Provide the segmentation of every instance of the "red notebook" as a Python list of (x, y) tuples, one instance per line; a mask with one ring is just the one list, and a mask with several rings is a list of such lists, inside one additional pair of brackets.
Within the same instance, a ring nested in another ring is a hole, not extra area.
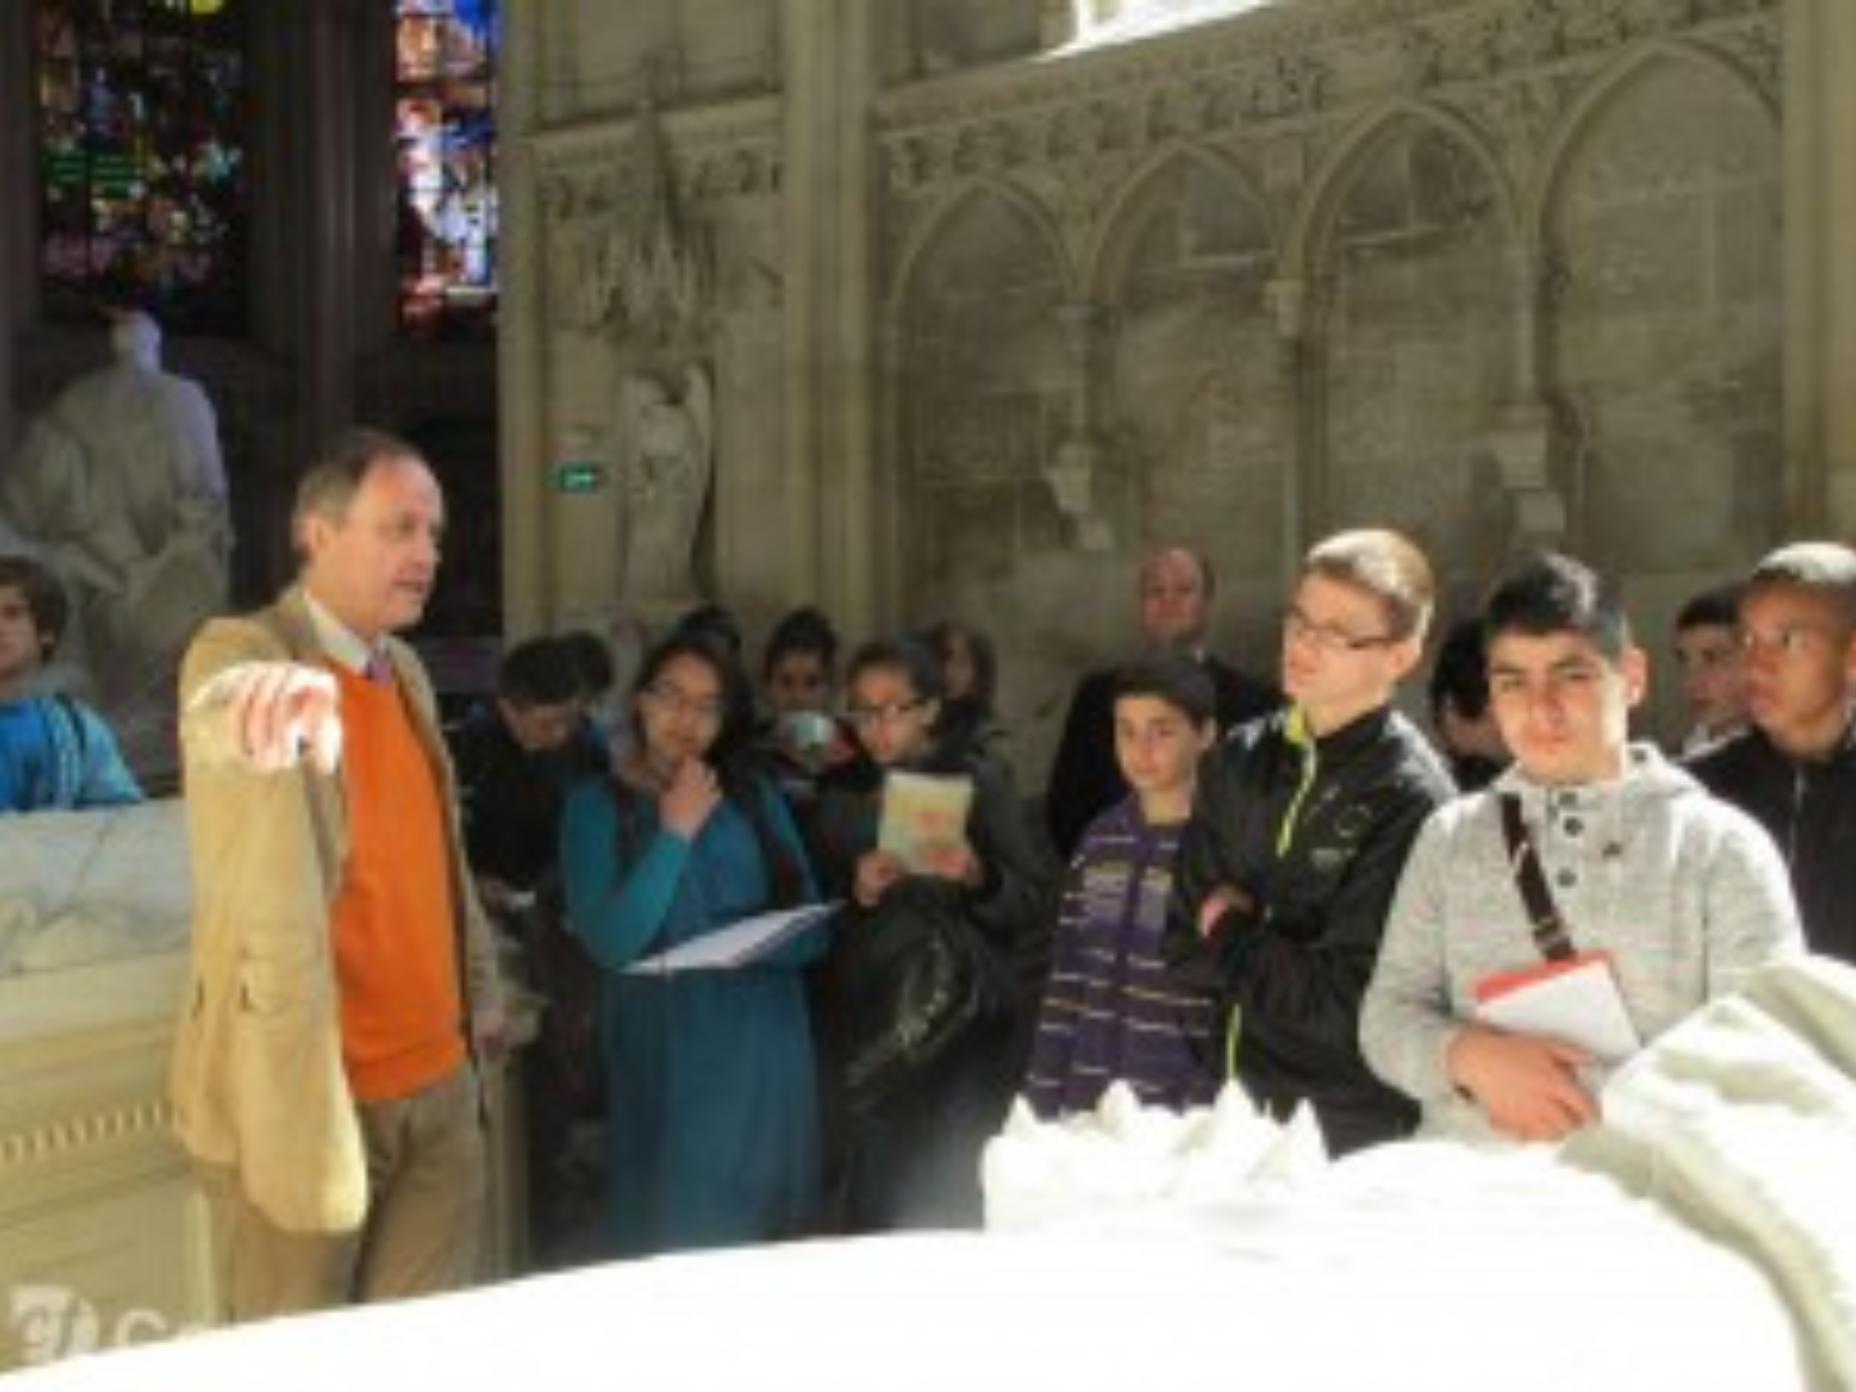
[(1641, 1048), (1640, 1039), (1626, 1009), (1608, 953), (1592, 952), (1515, 971), (1491, 974), (1474, 986), (1477, 1021), (1512, 1033), (1561, 1039), (1587, 1049), (1595, 1058), (1608, 1063), (1620, 1063)]

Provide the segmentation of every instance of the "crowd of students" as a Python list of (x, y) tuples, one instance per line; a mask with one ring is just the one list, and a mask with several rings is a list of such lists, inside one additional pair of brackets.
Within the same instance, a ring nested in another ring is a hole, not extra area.
[[(1856, 849), (1849, 710), (1856, 665), (1856, 554), (1827, 543), (1783, 548), (1737, 587), (1700, 597), (1680, 614), (1673, 646), (1696, 723), (1676, 762), (1628, 732), (1649, 671), (1613, 585), (1570, 556), (1540, 556), (1497, 579), (1483, 609), (1452, 626), (1430, 667), (1430, 733), (1398, 710), (1398, 688), (1423, 668), (1435, 597), (1427, 558), (1399, 534), (1370, 528), (1329, 537), (1308, 552), (1282, 617), (1280, 687), (1222, 665), (1204, 647), (1215, 580), (1208, 561), (1183, 547), (1156, 551), (1141, 569), (1142, 653), (1078, 681), (1037, 826), (1015, 784), (991, 701), (996, 657), (982, 634), (958, 624), (863, 645), (840, 668), (838, 635), (818, 610), (796, 610), (772, 631), (751, 697), (737, 628), (713, 607), (689, 616), (648, 658), (631, 707), (629, 752), (565, 795), (560, 844), (567, 930), (602, 981), (598, 1042), (610, 1127), (606, 1247), (618, 1252), (979, 1221), (978, 1154), (1016, 1092), (1045, 1116), (1090, 1108), (1115, 1078), (1160, 1106), (1203, 1104), (1230, 1077), (1272, 1114), (1309, 1104), (1337, 1154), (1435, 1127), (1484, 1138), (1551, 1139), (1594, 1120), (1609, 1060), (1578, 1044), (1482, 1023), (1481, 988), (1561, 957), (1602, 962), (1638, 1038), (1651, 1038), (1770, 958), (1801, 946), (1856, 958), (1849, 851)], [(997, 972), (992, 993), (930, 1061), (902, 1065), (873, 1101), (855, 1062), (861, 944), (888, 942), (900, 953), (958, 930)], [(639, 974), (636, 963), (745, 915), (819, 898), (837, 907), (769, 958), (728, 972)], [(897, 771), (960, 776), (974, 789), (962, 836), (911, 868), (878, 840), (883, 791)]]
[[(1610, 1059), (1575, 1041), (1489, 1024), (1481, 1007), (1493, 986), (1547, 964), (1598, 963), (1639, 1040), (1651, 1039), (1773, 957), (1802, 947), (1856, 961), (1856, 552), (1829, 542), (1783, 546), (1735, 586), (1698, 597), (1680, 612), (1672, 646), (1695, 723), (1674, 759), (1629, 733), (1650, 669), (1613, 584), (1574, 558), (1549, 553), (1514, 567), (1446, 635), (1431, 666), (1428, 735), (1398, 710), (1398, 689), (1423, 666), (1435, 599), (1429, 562), (1406, 537), (1372, 528), (1331, 536), (1308, 551), (1282, 615), (1279, 687), (1224, 666), (1204, 646), (1215, 581), (1207, 559), (1181, 547), (1156, 551), (1141, 568), (1142, 653), (1077, 683), (1038, 825), (1026, 814), (992, 705), (997, 659), (983, 633), (957, 623), (862, 645), (844, 663), (829, 619), (803, 608), (775, 627), (753, 683), (732, 618), (712, 606), (691, 614), (649, 652), (616, 721), (594, 719), (613, 676), (602, 645), (584, 635), (530, 640), (505, 655), (496, 698), (451, 733), (465, 841), (479, 896), (513, 934), (551, 1008), (531, 1064), (538, 1205), (545, 1205), (578, 1119), (602, 1113), (607, 1137), (603, 1239), (588, 1250), (621, 1253), (980, 1220), (977, 1156), (1016, 1092), (1047, 1116), (1089, 1108), (1116, 1078), (1156, 1105), (1193, 1106), (1234, 1077), (1270, 1113), (1311, 1105), (1331, 1149), (1342, 1153), (1430, 1128), (1487, 1138), (1554, 1139), (1595, 1120)], [(64, 626), (57, 582), (36, 562), (0, 557), (0, 810), (111, 805), (139, 796), (103, 723), (81, 703), (37, 693), (36, 678)], [(954, 939), (982, 968), (985, 988), (933, 1050), (901, 1048), (879, 1088), (860, 1057), (872, 943), (904, 956)], [(963, 827), (924, 859), (907, 864), (879, 833), (885, 792), (901, 772), (953, 776), (971, 786)], [(817, 902), (834, 906), (771, 953), (730, 971), (640, 970), (668, 950), (754, 913)]]

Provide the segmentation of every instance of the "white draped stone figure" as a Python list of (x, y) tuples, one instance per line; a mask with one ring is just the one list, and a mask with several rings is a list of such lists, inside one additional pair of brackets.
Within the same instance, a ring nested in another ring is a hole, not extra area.
[(72, 624), (56, 663), (64, 685), (93, 699), (113, 724), (135, 771), (157, 785), (174, 769), (172, 696), (179, 657), (197, 624), (226, 607), (231, 533), (224, 466), (213, 409), (199, 384), (159, 368), (160, 329), (147, 315), (120, 315), (110, 333), (114, 362), (71, 383), (30, 426), (20, 453), (0, 479), (0, 518), (26, 539), (61, 578), (71, 598)]
[(615, 427), (624, 497), (625, 600), (632, 605), (688, 601), (697, 597), (693, 568), (695, 546), (712, 474), (712, 394), (706, 373), (699, 364), (685, 369), (681, 396), (673, 400), (661, 380), (644, 373), (627, 373), (616, 392)]

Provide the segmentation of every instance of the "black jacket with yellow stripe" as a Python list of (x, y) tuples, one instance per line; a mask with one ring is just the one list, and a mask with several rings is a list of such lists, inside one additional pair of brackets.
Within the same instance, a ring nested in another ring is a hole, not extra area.
[[(1423, 819), (1456, 791), (1445, 766), (1415, 725), (1384, 706), (1320, 738), (1310, 737), (1299, 711), (1278, 712), (1238, 727), (1202, 766), (1193, 815), (1182, 840), (1166, 941), (1167, 956), (1186, 979), (1217, 988), (1228, 1011), (1226, 1053), (1254, 1100), (1281, 1117), (1302, 1099), (1313, 1103), (1331, 1150), (1338, 1153), (1407, 1133), (1416, 1120), (1413, 1104), (1374, 1077), (1363, 1062), (1357, 1038), (1360, 1003), (1375, 963), (1384, 923), (1406, 857)], [(1238, 891), (1245, 902), (1220, 914), (1207, 935), (1200, 932), (1201, 910), (1219, 886)]]

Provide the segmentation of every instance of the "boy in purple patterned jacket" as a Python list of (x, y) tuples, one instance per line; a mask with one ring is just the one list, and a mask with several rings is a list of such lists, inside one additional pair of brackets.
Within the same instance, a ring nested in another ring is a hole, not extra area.
[(1210, 1101), (1218, 1087), (1213, 1001), (1177, 984), (1158, 954), (1179, 839), (1191, 810), (1198, 762), (1216, 739), (1214, 690), (1203, 670), (1186, 657), (1170, 656), (1133, 664), (1117, 673), (1114, 685), (1115, 754), (1132, 793), (1090, 823), (1070, 867), (1058, 919), (1053, 955), (1024, 1090), (1031, 1107), (1043, 1118), (1091, 1109), (1112, 1080), (1124, 1079), (1144, 1104), (1178, 1108)]

